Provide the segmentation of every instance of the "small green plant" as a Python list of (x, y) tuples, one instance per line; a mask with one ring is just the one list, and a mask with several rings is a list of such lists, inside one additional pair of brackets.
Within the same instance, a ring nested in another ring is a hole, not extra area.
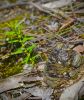
[(28, 63), (26, 64), (30, 63), (35, 64), (36, 60), (37, 59), (39, 55), (34, 52), (36, 51), (34, 51), (37, 46), (36, 45), (36, 44), (30, 42), (33, 38), (34, 40), (34, 37), (23, 34), (22, 30), (23, 26), (22, 24), (17, 21), (16, 22), (8, 24), (8, 26), (10, 29), (10, 31), (6, 32), (6, 36), (7, 36), (6, 40), (11, 46), (12, 44), (13, 49), (11, 51), (10, 55), (13, 56), (18, 55), (19, 57), (19, 55), (23, 58), (22, 63), (25, 63), (23, 64)]

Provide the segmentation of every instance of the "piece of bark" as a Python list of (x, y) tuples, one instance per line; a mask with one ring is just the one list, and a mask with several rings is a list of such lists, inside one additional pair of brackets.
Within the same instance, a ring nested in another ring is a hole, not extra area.
[(18, 76), (14, 77), (16, 76), (12, 77), (6, 79), (0, 80), (0, 93), (1, 93), (8, 90), (16, 88), (21, 87), (19, 82), (22, 80), (23, 76), (22, 74), (22, 76)]
[[(8, 78), (0, 80), (0, 93), (2, 93), (9, 90), (14, 89), (21, 88), (19, 87), (23, 87), (26, 85), (23, 83), (29, 83), (33, 82), (34, 83), (42, 80), (44, 78), (37, 76), (39, 77), (31, 77), (31, 75), (35, 74), (36, 75), (35, 71), (34, 73), (32, 72), (28, 72), (28, 69), (26, 73), (26, 71), (23, 71), (22, 73), (15, 75), (12, 76)], [(30, 88), (32, 86), (31, 84)]]
[[(76, 83), (65, 89), (61, 95), (60, 99), (58, 100), (78, 100), (78, 99), (80, 96), (79, 92), (80, 93), (81, 93), (82, 96), (82, 91), (84, 91), (83, 89), (81, 92), (80, 91), (84, 86), (84, 78), (82, 79)], [(84, 94), (84, 93), (83, 92), (83, 94)]]

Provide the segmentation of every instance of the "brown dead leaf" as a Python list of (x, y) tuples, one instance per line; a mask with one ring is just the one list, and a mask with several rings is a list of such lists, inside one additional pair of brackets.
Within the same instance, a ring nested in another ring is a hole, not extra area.
[(84, 46), (83, 45), (79, 45), (75, 47), (72, 49), (78, 53), (84, 53)]
[(74, 23), (75, 19), (69, 18), (69, 20), (68, 18), (60, 28), (60, 30), (65, 28), (69, 26)]

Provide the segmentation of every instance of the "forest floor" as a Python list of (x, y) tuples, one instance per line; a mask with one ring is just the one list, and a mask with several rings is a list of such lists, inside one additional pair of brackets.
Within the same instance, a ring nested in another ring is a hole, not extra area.
[[(44, 4), (44, 1), (43, 3), (38, 1), (37, 2), (33, 1), (35, 2), (18, 2), (14, 3), (14, 2), (4, 6), (4, 5), (0, 7), (0, 100), (59, 100), (59, 98), (63, 90), (67, 87), (77, 82), (80, 78), (84, 76), (84, 6), (83, 8), (84, 2), (71, 2), (68, 4), (60, 6), (61, 7), (56, 8), (48, 7), (48, 3)], [(29, 46), (30, 46), (29, 51), (28, 51), (30, 55), (28, 55), (26, 51), (20, 49), (16, 52), (14, 51), (22, 45), (25, 50), (26, 46)], [(37, 55), (33, 56), (34, 51), (35, 52), (40, 56), (38, 58)], [(34, 49), (35, 49), (33, 52), (33, 47), (34, 43), (36, 45)], [(18, 31), (16, 26), (19, 26), (22, 25), (22, 28), (18, 27)], [(15, 38), (15, 33), (17, 33), (16, 37)], [(26, 45), (25, 47), (24, 44)], [(59, 2), (58, 5), (59, 6)]]

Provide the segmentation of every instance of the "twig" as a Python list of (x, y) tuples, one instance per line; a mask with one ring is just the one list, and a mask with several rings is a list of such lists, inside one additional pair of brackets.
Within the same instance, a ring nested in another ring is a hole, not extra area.
[(48, 29), (47, 29), (43, 27), (42, 28), (52, 35), (54, 36), (54, 39), (55, 37), (58, 41), (66, 43), (67, 42), (63, 37), (59, 35), (54, 33)]
[(75, 34), (79, 35), (84, 33), (78, 28), (74, 26), (71, 28), (77, 33)]
[(59, 30), (65, 29), (66, 28), (72, 24), (74, 24), (75, 20), (76, 19), (69, 18), (60, 28)]
[(55, 10), (50, 8), (42, 7), (42, 5), (39, 5), (35, 3), (31, 2), (30, 4), (32, 5), (41, 11), (46, 13), (52, 16), (58, 18), (56, 19), (61, 19), (55, 14), (58, 14), (67, 19), (69, 16), (62, 11), (61, 11), (57, 9), (55, 9)]
[(45, 29), (47, 28), (41, 27), (52, 35), (55, 37), (53, 38), (55, 38), (59, 41), (63, 43), (72, 44), (74, 45), (75, 44), (82, 42), (84, 42), (84, 39), (79, 40), (81, 39), (79, 39), (75, 41), (73, 40), (71, 41), (67, 40), (61, 36), (52, 32), (52, 31)]
[(56, 15), (52, 13), (48, 10), (44, 9), (42, 6), (32, 2), (30, 2), (30, 4), (38, 9), (43, 12), (50, 14), (52, 16), (56, 17)]

